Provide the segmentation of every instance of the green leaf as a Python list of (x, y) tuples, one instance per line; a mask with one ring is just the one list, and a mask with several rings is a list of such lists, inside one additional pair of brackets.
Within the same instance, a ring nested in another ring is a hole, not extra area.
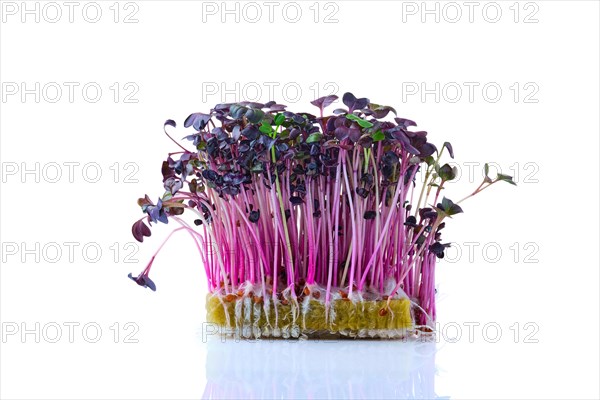
[(449, 181), (454, 180), (456, 176), (458, 171), (456, 167), (452, 167), (448, 164), (444, 164), (443, 166), (439, 168), (438, 173), (438, 174), (443, 181)]
[(484, 171), (486, 178), (489, 174), (489, 164), (487, 163), (485, 163), (484, 167)]
[(373, 133), (371, 137), (374, 143), (375, 142), (380, 141), (385, 139), (385, 134), (380, 130), (379, 130), (374, 133)]
[(269, 134), (273, 131), (271, 125), (267, 122), (263, 121), (260, 127), (259, 128), (260, 131), (265, 134)]
[(359, 126), (363, 127), (364, 128), (369, 128), (373, 127), (373, 124), (372, 123), (361, 118), (353, 114), (347, 114), (346, 117), (348, 119), (357, 122)]
[(169, 191), (167, 191), (163, 194), (162, 199), (164, 201), (166, 201), (170, 200), (173, 196), (171, 192)]
[(451, 216), (463, 212), (462, 208), (457, 204), (454, 203), (450, 200), (444, 197), (441, 202), (442, 210), (447, 216)]
[(499, 172), (496, 179), (499, 180), (504, 181), (516, 186), (516, 183), (514, 182), (512, 177), (507, 175), (501, 174)]
[(446, 212), (448, 216), (454, 215), (459, 213), (463, 213), (463, 212), (462, 208), (458, 205), (457, 204), (453, 204), (447, 212)]
[(323, 134), (319, 133), (312, 133), (311, 136), (310, 134), (306, 140), (306, 143), (312, 143), (317, 142), (321, 140), (323, 136)]
[(282, 125), (285, 120), (285, 116), (281, 113), (278, 113), (274, 118), (274, 123), (277, 125)]
[(445, 210), (449, 208), (453, 203), (453, 202), (445, 197), (443, 197), (441, 204), (443, 209)]

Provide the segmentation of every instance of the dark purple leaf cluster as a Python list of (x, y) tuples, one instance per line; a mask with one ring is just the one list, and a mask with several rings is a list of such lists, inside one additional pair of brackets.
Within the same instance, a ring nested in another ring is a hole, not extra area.
[[(413, 172), (423, 162), (431, 163), (437, 147), (427, 141), (427, 132), (410, 130), (417, 125), (414, 121), (397, 117), (390, 119), (389, 114), (397, 115), (394, 108), (371, 103), (368, 98), (358, 98), (351, 93), (346, 93), (341, 100), (346, 107), (334, 110), (332, 115), (323, 116), (324, 109), (338, 99), (335, 95), (325, 96), (312, 102), (320, 111), (320, 118), (308, 112), (293, 113), (286, 106), (272, 101), (267, 103), (246, 102), (218, 104), (207, 113), (193, 113), (184, 120), (184, 127), (195, 131), (183, 138), (195, 148), (170, 154), (162, 164), (163, 186), (166, 193), (154, 204), (147, 196), (138, 202), (147, 216), (147, 222), (168, 222), (168, 217), (180, 214), (191, 205), (173, 204), (172, 198), (185, 187), (193, 200), (193, 207), (200, 211), (209, 223), (211, 201), (205, 193), (205, 187), (212, 189), (222, 198), (239, 195), (243, 190), (255, 190), (259, 184), (270, 190), (279, 174), (289, 174), (290, 205), (305, 204), (305, 180), (321, 177), (335, 177), (340, 149), (349, 152), (356, 148), (382, 152), (377, 166), (386, 186), (398, 179), (397, 172), (401, 159), (409, 158), (414, 165), (405, 172), (404, 179), (406, 184)], [(357, 195), (363, 198), (373, 195), (373, 173), (366, 173), (360, 177), (363, 186), (356, 188)], [(133, 227), (134, 237), (140, 241), (150, 233), (148, 228), (141, 219)], [(453, 178), (453, 171), (446, 165), (439, 170), (440, 175), (448, 179)], [(248, 214), (254, 223), (260, 218), (258, 212)], [(373, 219), (376, 211), (366, 211), (365, 219)], [(173, 120), (167, 120), (165, 126), (177, 127)], [(453, 154), (451, 144), (445, 143), (445, 147)], [(320, 216), (316, 208), (313, 215)], [(388, 190), (387, 201), (392, 196)]]

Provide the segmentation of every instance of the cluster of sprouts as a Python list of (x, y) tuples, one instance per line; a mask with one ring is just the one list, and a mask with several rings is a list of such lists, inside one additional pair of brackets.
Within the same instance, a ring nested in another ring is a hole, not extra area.
[[(151, 234), (149, 226), (157, 222), (177, 224), (173, 231), (187, 231), (193, 239), (206, 273), (209, 291), (221, 295), (228, 301), (249, 296), (256, 304), (264, 301), (300, 303), (307, 295), (328, 305), (335, 297), (356, 302), (366, 298), (384, 300), (407, 295), (418, 307), (417, 317), (422, 324), (435, 320), (435, 264), (450, 244), (442, 241), (442, 231), (448, 218), (462, 211), (459, 203), (499, 181), (514, 183), (510, 176), (499, 174), (495, 179), (489, 178), (487, 164), (483, 183), (464, 199), (455, 203), (442, 195), (442, 189), (456, 177), (456, 169), (441, 161), (444, 155), (454, 158), (453, 147), (447, 141), (439, 148), (428, 141), (427, 132), (415, 130), (415, 121), (397, 117), (394, 108), (373, 103), (346, 92), (342, 100), (345, 106), (326, 116), (323, 110), (337, 100), (337, 96), (326, 96), (312, 102), (318, 109), (318, 116), (305, 112), (295, 113), (274, 102), (264, 104), (249, 102), (217, 105), (207, 113), (194, 113), (185, 120), (184, 127), (193, 129), (185, 145), (173, 140), (180, 147), (162, 163), (164, 194), (155, 202), (147, 196), (137, 201), (146, 215), (132, 225), (133, 236), (140, 241)], [(156, 290), (148, 275), (156, 254), (139, 277), (129, 276), (139, 284)], [(176, 123), (169, 119), (165, 124), (165, 134), (168, 126), (175, 127)], [(193, 215), (193, 220), (182, 219), (184, 213)], [(425, 177), (421, 184), (417, 178), (419, 172)]]

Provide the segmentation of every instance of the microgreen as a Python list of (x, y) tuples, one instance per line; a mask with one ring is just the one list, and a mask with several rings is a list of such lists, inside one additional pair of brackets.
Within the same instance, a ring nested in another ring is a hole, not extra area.
[[(337, 96), (326, 96), (311, 102), (319, 111), (319, 117), (307, 112), (296, 113), (272, 101), (264, 104), (251, 102), (218, 104), (207, 113), (193, 113), (184, 120), (183, 128), (191, 130), (178, 145), (180, 150), (170, 153), (161, 166), (164, 194), (154, 202), (147, 196), (137, 201), (146, 216), (132, 224), (132, 235), (140, 242), (151, 235), (152, 224), (175, 222), (175, 232), (184, 230), (190, 234), (198, 250), (207, 275), (209, 292), (232, 296), (272, 297), (273, 302), (290, 301), (296, 304), (308, 295), (329, 305), (339, 291), (352, 300), (369, 295), (383, 300), (405, 294), (419, 306), (418, 323), (425, 324), (436, 319), (434, 266), (450, 243), (442, 243), (441, 238), (446, 219), (463, 212), (461, 202), (500, 181), (515, 184), (510, 176), (500, 174), (490, 179), (488, 164), (484, 166), (485, 178), (476, 189), (457, 203), (439, 194), (456, 178), (457, 168), (441, 162), (444, 151), (454, 159), (453, 146), (447, 141), (439, 148), (429, 142), (427, 132), (417, 130), (415, 121), (397, 117), (395, 109), (346, 93), (341, 100), (345, 107), (324, 116), (325, 109), (337, 100)], [(155, 291), (155, 286), (148, 276), (152, 264), (164, 241), (144, 271), (133, 281)], [(420, 170), (425, 172), (424, 184), (419, 184), (415, 177)], [(172, 119), (164, 123), (165, 133), (173, 140), (165, 128), (178, 126)], [(181, 218), (191, 213), (192, 225)], [(385, 308), (379, 315), (387, 315)]]

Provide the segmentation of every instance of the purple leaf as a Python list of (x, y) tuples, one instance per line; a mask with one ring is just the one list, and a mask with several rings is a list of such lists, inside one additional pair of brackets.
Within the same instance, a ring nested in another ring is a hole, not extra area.
[(369, 103), (369, 99), (365, 98), (356, 98), (352, 93), (348, 92), (344, 94), (343, 99), (343, 103), (349, 108), (349, 112), (351, 113), (355, 110), (365, 108)]
[(239, 103), (241, 105), (250, 108), (261, 109), (265, 107), (265, 104), (254, 102), (244, 101)]
[(169, 126), (176, 127), (176, 125), (175, 121), (168, 119), (170, 120), (165, 121), (164, 126), (163, 124), (163, 129), (164, 133), (168, 135), (167, 131), (166, 130), (166, 126)]
[(243, 117), (245, 114), (248, 108), (243, 106), (239, 104), (234, 104), (230, 106), (230, 113), (231, 117), (235, 119), (239, 119)]
[(451, 143), (447, 142), (444, 142), (443, 147), (445, 147), (448, 151), (450, 155), (451, 158), (454, 159), (454, 154), (453, 149)]
[(356, 127), (352, 127), (348, 129), (348, 137), (349, 137), (351, 141), (355, 143), (359, 141), (360, 138), (362, 133), (360, 129)]
[(330, 105), (339, 98), (335, 95), (330, 95), (328, 96), (321, 97), (311, 102), (311, 104), (312, 104), (319, 108), (321, 112), (322, 113), (324, 109)]
[(151, 232), (149, 227), (144, 223), (143, 219), (134, 223), (132, 227), (132, 233), (135, 239), (140, 242), (143, 242), (144, 237), (148, 237), (151, 236)]
[(415, 122), (414, 121), (402, 118), (394, 118), (394, 119), (398, 125), (404, 127), (402, 128), (406, 128), (410, 126), (417, 126)]
[(165, 180), (165, 181), (163, 185), (165, 189), (165, 190), (169, 191), (172, 195), (175, 195), (183, 186), (181, 179), (174, 177), (170, 177)]
[(235, 141), (239, 140), (239, 139), (241, 135), (241, 129), (239, 125), (235, 125), (232, 132), (232, 137)]
[(156, 291), (156, 286), (152, 280), (146, 275), (143, 273), (138, 276), (138, 277), (134, 278), (130, 272), (127, 276), (139, 285), (144, 287), (149, 288), (153, 291)]
[(184, 122), (184, 127), (187, 128), (191, 126), (193, 126), (195, 130), (200, 130), (204, 128), (210, 119), (210, 115), (209, 115), (202, 113), (194, 113), (190, 115), (189, 115)]
[(145, 286), (149, 288), (153, 291), (156, 291), (156, 286), (154, 282), (147, 276), (144, 276), (144, 282)]
[(274, 104), (269, 107), (270, 109), (270, 111), (284, 111), (287, 106), (280, 104)]
[(259, 129), (254, 126), (250, 125), (246, 127), (241, 131), (241, 135), (242, 135), (249, 140), (255, 140), (258, 136), (259, 138), (260, 133)]
[(335, 128), (334, 133), (335, 137), (340, 141), (341, 141), (347, 138), (349, 134), (349, 128), (348, 128), (344, 126), (340, 126), (342, 127)]
[(426, 142), (421, 146), (419, 155), (422, 157), (426, 157), (432, 155), (437, 150), (435, 145), (431, 144), (433, 143)]
[(384, 118), (390, 113), (388, 112), (392, 112), (396, 115), (397, 114), (396, 110), (392, 107), (388, 106), (380, 106), (372, 107), (375, 105), (371, 104), (369, 110), (375, 118), (379, 119)]

